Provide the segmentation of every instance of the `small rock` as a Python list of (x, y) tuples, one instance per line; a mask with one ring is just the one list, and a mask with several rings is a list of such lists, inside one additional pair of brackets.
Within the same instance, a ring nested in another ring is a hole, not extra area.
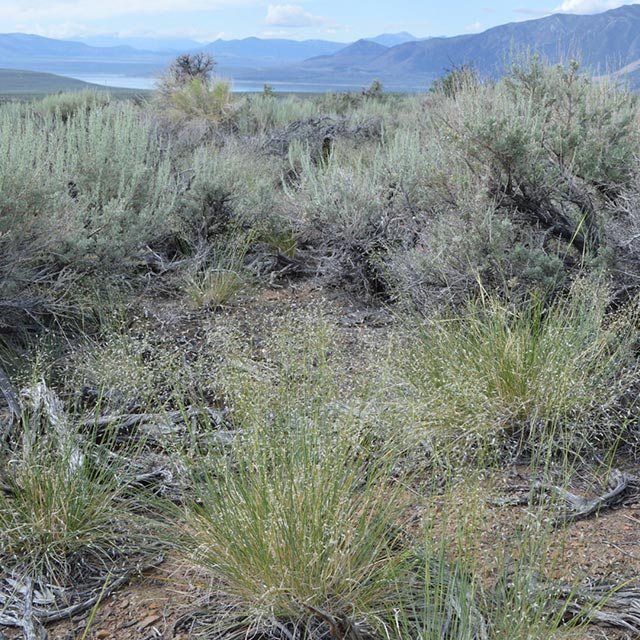
[(146, 628), (161, 620), (162, 616), (154, 614), (148, 616), (144, 619), (138, 624), (138, 629), (141, 630)]
[(98, 630), (95, 634), (95, 638), (98, 640), (104, 640), (110, 637), (110, 632), (106, 630), (102, 629), (103, 630)]

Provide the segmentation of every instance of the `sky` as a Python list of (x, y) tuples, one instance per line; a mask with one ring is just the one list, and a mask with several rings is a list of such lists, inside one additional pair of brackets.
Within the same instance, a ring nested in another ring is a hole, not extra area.
[(433, 0), (285, 0), (281, 3), (256, 0), (0, 0), (0, 33), (23, 32), (58, 38), (75, 38), (102, 35), (125, 37), (183, 37), (209, 43), (218, 38), (231, 39), (251, 36), (288, 38), (298, 40), (315, 38), (347, 42), (384, 33), (407, 31), (418, 37), (454, 35), (479, 32), (496, 25), (541, 17), (554, 12), (573, 13), (596, 13), (627, 4), (638, 4), (621, 0), (451, 0), (445, 2)]

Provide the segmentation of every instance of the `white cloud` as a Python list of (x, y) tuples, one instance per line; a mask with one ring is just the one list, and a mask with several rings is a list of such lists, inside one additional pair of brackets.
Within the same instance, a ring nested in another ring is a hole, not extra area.
[(268, 25), (278, 27), (294, 28), (326, 25), (332, 22), (326, 18), (320, 16), (316, 16), (306, 11), (300, 5), (294, 5), (288, 4), (286, 5), (269, 5), (265, 22)]
[(521, 7), (514, 9), (514, 13), (522, 14), (526, 16), (530, 16), (534, 18), (539, 17), (544, 17), (549, 15), (551, 11), (547, 10), (532, 9), (524, 7)]
[(564, 2), (554, 10), (554, 12), (580, 14), (590, 14), (602, 12), (622, 6), (625, 2), (617, 0), (564, 0)]
[(63, 39), (88, 36), (96, 34), (94, 30), (83, 24), (66, 22), (62, 23), (57, 23), (53, 26), (44, 25), (39, 23), (18, 23), (13, 24), (11, 27), (13, 31), (21, 33), (27, 33), (52, 38)]
[(475, 33), (480, 32), (484, 28), (482, 23), (478, 21), (475, 22), (470, 24), (469, 24), (464, 27), (464, 32), (467, 33)]
[(106, 2), (97, 2), (90, 0), (0, 0), (0, 20), (4, 25), (29, 22), (42, 23), (48, 20), (59, 20), (61, 16), (66, 16), (72, 21), (100, 20), (129, 15), (151, 15), (171, 12), (210, 11), (224, 7), (235, 7), (254, 6), (264, 4), (258, 0), (110, 0)]

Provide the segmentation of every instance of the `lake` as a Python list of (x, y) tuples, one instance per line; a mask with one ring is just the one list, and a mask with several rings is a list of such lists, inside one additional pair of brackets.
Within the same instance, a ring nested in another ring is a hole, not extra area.
[[(237, 92), (261, 92), (266, 83), (277, 92), (296, 92), (321, 93), (332, 90), (348, 91), (362, 88), (356, 85), (330, 86), (324, 84), (275, 82), (268, 82), (232, 81), (232, 89)], [(151, 90), (155, 88), (156, 78), (147, 76), (131, 76), (111, 74), (79, 74), (67, 76), (87, 82), (107, 87)]]

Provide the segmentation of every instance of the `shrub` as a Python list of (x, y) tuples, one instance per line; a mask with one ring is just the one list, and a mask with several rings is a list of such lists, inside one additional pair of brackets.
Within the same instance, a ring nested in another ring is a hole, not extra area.
[(497, 83), (461, 82), (454, 92), (435, 91), (427, 96), (423, 114), (417, 111), (412, 122), (403, 123), (419, 132), (423, 155), (414, 155), (418, 169), (402, 174), (403, 191), (411, 205), (414, 236), (390, 256), (389, 271), (402, 296), (408, 296), (426, 312), (439, 295), (459, 302), (483, 286), (509, 299), (525, 298), (531, 290), (542, 288), (550, 295), (563, 290), (579, 272), (606, 270), (622, 283), (629, 268), (629, 250), (623, 250), (619, 240), (636, 218), (628, 207), (637, 166), (633, 156), (637, 133), (637, 99), (629, 93), (579, 75), (577, 65), (546, 67), (534, 59), (514, 67), (508, 76)]
[(166, 234), (175, 195), (169, 187), (171, 167), (168, 155), (163, 152), (152, 121), (131, 104), (116, 104), (78, 111), (73, 118), (63, 121), (55, 111), (43, 117), (37, 115), (27, 106), (6, 105), (0, 109), (0, 145), (4, 160), (0, 168), (0, 232), (10, 232), (30, 239), (30, 244), (40, 248), (41, 260), (61, 266), (72, 264), (76, 268), (112, 268), (138, 261), (140, 248)]
[(302, 98), (292, 95), (278, 96), (263, 93), (259, 95), (249, 94), (239, 106), (235, 124), (239, 133), (267, 137), (267, 144), (270, 136), (278, 136), (279, 129), (315, 118), (318, 114), (318, 109), (312, 100)]
[(230, 82), (214, 78), (215, 61), (207, 51), (194, 54), (182, 54), (175, 59), (164, 74), (159, 78), (155, 99), (157, 106), (164, 111), (168, 109), (170, 114), (180, 119), (202, 119), (218, 125), (226, 124), (230, 121), (234, 108), (231, 99), (231, 87)]
[(449, 98), (454, 98), (459, 92), (478, 84), (479, 80), (477, 74), (471, 65), (464, 64), (459, 66), (455, 66), (442, 77), (435, 80), (429, 90), (435, 93), (441, 93)]
[(44, 115), (49, 114), (54, 114), (64, 122), (79, 112), (87, 112), (93, 109), (105, 106), (111, 102), (111, 98), (108, 92), (89, 89), (81, 91), (60, 93), (47, 96), (41, 100), (36, 105), (36, 109)]
[(167, 95), (168, 105), (176, 116), (183, 118), (200, 118), (219, 125), (226, 124), (232, 118), (234, 106), (231, 99), (231, 87), (228, 81), (218, 80), (209, 85), (199, 78), (189, 79), (185, 85), (170, 91)]
[(208, 85), (212, 80), (215, 67), (215, 62), (212, 56), (207, 52), (204, 51), (193, 54), (182, 54), (176, 57), (169, 67), (165, 77), (165, 83), (175, 86), (183, 86), (195, 79), (199, 80)]
[(383, 152), (373, 144), (359, 145), (336, 143), (326, 161), (314, 161), (308, 147), (293, 144), (290, 150), (291, 164), (296, 167), (297, 181), (287, 192), (292, 210), (296, 210), (302, 239), (320, 250), (321, 258), (320, 271), (334, 283), (349, 284), (370, 295), (384, 296), (389, 293), (384, 271), (384, 259), (402, 237), (401, 218), (395, 216), (394, 203), (388, 194), (393, 190), (392, 182), (384, 171)]
[(468, 91), (457, 98), (457, 108), (463, 107), (458, 122), (449, 121), (450, 126), (478, 174), (488, 176), (486, 185), (499, 210), (514, 220), (540, 230), (563, 245), (565, 255), (577, 254), (576, 259), (597, 256), (604, 240), (605, 202), (620, 186), (629, 182), (633, 169), (633, 155), (636, 142), (635, 111), (636, 99), (627, 92), (614, 90), (605, 84), (595, 85), (588, 77), (578, 74), (578, 65), (544, 67), (534, 58), (528, 65), (514, 67), (512, 74), (496, 85)]
[(281, 173), (281, 164), (275, 160), (267, 162), (256, 148), (230, 143), (221, 148), (210, 145), (202, 145), (188, 158), (189, 164), (188, 172), (192, 177), (177, 203), (175, 221), (175, 232), (187, 251), (193, 253), (198, 246), (210, 242), (232, 230), (242, 233), (254, 227), (259, 227), (266, 220), (277, 215), (282, 208), (280, 201), (282, 196), (277, 188)]

